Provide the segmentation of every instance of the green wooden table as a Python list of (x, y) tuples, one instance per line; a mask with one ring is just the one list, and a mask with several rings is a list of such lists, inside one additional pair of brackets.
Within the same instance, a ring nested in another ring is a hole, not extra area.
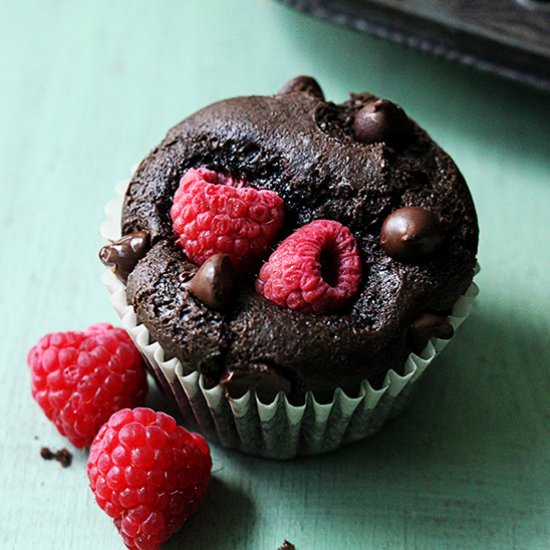
[[(57, 448), (66, 444), (31, 400), (25, 358), (27, 349), (45, 332), (86, 326), (98, 321), (116, 321), (100, 277), (98, 228), (115, 183), (160, 140), (169, 126), (212, 100), (249, 93), (271, 94), (287, 79), (302, 72), (317, 75), (328, 96), (341, 101), (349, 91), (370, 90), (398, 101), (454, 156), (470, 184), (478, 209), (481, 228), (481, 297), (473, 316), (421, 385), (408, 411), (375, 437), (326, 456), (283, 463), (265, 461), (214, 448), (214, 478), (204, 505), (167, 548), (275, 550), (286, 537), (300, 550), (367, 549), (541, 549), (550, 547), (550, 176), (550, 97), (455, 65), (298, 15), (270, 0), (56, 1), (0, 2), (0, 266), (2, 326), (0, 404), (0, 548), (112, 549), (121, 547), (120, 538), (106, 516), (95, 506), (85, 475), (86, 453), (76, 451), (74, 464), (68, 470), (38, 457), (42, 444)], [(153, 395), (152, 403), (160, 407), (161, 397)]]

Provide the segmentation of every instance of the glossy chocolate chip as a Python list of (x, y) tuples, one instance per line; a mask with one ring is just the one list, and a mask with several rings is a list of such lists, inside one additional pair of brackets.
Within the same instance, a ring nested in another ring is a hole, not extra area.
[(245, 370), (235, 370), (226, 374), (220, 381), (226, 392), (231, 398), (240, 398), (249, 390), (255, 391), (259, 398), (264, 403), (271, 403), (280, 391), (288, 395), (291, 389), (291, 382), (275, 369), (264, 364), (258, 365), (251, 365)]
[(130, 272), (132, 271), (139, 260), (144, 257), (149, 247), (149, 234), (144, 231), (139, 231), (129, 234), (114, 242), (101, 248), (99, 256), (105, 266), (113, 267), (115, 273), (119, 279), (125, 282)]
[(355, 115), (353, 125), (354, 134), (356, 139), (363, 143), (367, 143), (384, 142), (391, 146), (399, 146), (406, 142), (411, 134), (411, 124), (410, 120), (402, 109), (394, 103), (386, 99), (378, 99), (360, 109)]
[(434, 337), (447, 340), (453, 337), (454, 330), (447, 316), (431, 313), (424, 313), (417, 318), (412, 324), (410, 328), (410, 343), (413, 350), (419, 354), (426, 345), (430, 338)]
[(404, 262), (418, 262), (428, 257), (440, 246), (444, 239), (444, 234), (438, 218), (430, 211), (422, 208), (414, 207), (404, 207), (396, 210), (386, 217), (381, 229), (381, 244), (387, 254), (394, 259)]
[(191, 279), (183, 284), (191, 294), (206, 304), (210, 308), (220, 311), (224, 311), (231, 305), (236, 293), (238, 278), (237, 274), (228, 255), (224, 254), (216, 254), (206, 260)]
[(324, 95), (321, 88), (315, 79), (309, 76), (302, 75), (296, 77), (285, 83), (281, 89), (277, 93), (277, 95), (284, 95), (292, 93), (305, 93), (324, 100)]

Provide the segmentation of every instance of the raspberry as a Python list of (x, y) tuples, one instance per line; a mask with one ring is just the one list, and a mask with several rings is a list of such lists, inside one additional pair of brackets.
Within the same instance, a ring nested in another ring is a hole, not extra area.
[(252, 268), (258, 258), (265, 256), (284, 219), (283, 201), (276, 193), (266, 190), (258, 190), (245, 186), (244, 180), (235, 180), (232, 176), (221, 174), (205, 168), (191, 168), (185, 173), (175, 194), (170, 213), (178, 243), (190, 260), (199, 265), (214, 254), (223, 253), (228, 255), (236, 268), (242, 270)]
[(97, 324), (84, 331), (75, 331), (47, 334), (29, 351), (28, 362), (31, 372), (32, 394), (46, 415), (55, 425), (60, 433), (68, 438), (73, 445), (80, 448), (88, 446), (104, 422), (115, 412), (125, 407), (142, 404), (147, 392), (147, 381), (144, 363), (138, 351), (125, 331), (107, 324)]
[(175, 420), (169, 415), (146, 408), (123, 409), (114, 414), (101, 429), (91, 445), (87, 468), (91, 488), (98, 504), (113, 520), (128, 548), (144, 550), (156, 549), (179, 529), (199, 506), (210, 479), (211, 460), (208, 445), (200, 435), (191, 433), (176, 424)]
[(261, 269), (256, 284), (256, 290), (278, 305), (307, 313), (329, 313), (339, 308), (357, 291), (361, 281), (361, 263), (357, 250), (356, 241), (348, 228), (335, 221), (329, 220), (317, 220), (300, 228), (282, 242)]

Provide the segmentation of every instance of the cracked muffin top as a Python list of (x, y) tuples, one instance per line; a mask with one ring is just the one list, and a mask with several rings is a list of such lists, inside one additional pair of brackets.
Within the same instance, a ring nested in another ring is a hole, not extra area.
[(235, 398), (252, 388), (267, 402), (282, 390), (292, 402), (301, 402), (310, 390), (319, 401), (330, 400), (336, 387), (355, 395), (363, 379), (379, 386), (390, 368), (400, 372), (410, 351), (420, 352), (430, 337), (450, 338), (453, 332), (446, 315), (472, 280), (478, 241), (477, 217), (468, 187), (452, 159), (396, 104), (368, 93), (354, 94), (341, 105), (326, 101), (318, 84), (310, 77), (296, 77), (273, 96), (238, 97), (210, 105), (177, 124), (140, 164), (129, 184), (122, 209), (122, 240), (103, 248), (100, 256), (127, 284), (128, 302), (169, 356), (177, 356), (187, 371), (199, 370), (207, 385), (223, 384), (227, 393)]

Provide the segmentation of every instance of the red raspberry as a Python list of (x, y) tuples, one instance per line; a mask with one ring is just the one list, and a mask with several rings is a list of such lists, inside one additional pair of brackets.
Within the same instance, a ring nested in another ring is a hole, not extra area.
[(257, 259), (265, 256), (284, 219), (283, 201), (276, 193), (266, 190), (258, 190), (245, 186), (244, 181), (203, 168), (190, 168), (181, 179), (179, 187), (174, 196), (173, 205), (170, 212), (174, 231), (178, 238), (178, 243), (191, 261), (200, 265), (212, 255), (222, 253), (228, 254), (236, 268), (243, 269), (252, 268)]
[(87, 468), (91, 488), (98, 504), (113, 520), (128, 548), (143, 550), (156, 549), (179, 529), (198, 507), (206, 490), (210, 478), (211, 460), (208, 445), (200, 435), (191, 433), (176, 424), (175, 420), (169, 415), (146, 408), (123, 409), (114, 414), (101, 429), (91, 445)]
[(146, 372), (142, 358), (126, 332), (107, 324), (97, 324), (84, 331), (75, 331), (47, 334), (29, 351), (28, 362), (31, 372), (32, 394), (48, 418), (54, 423), (61, 434), (67, 437), (74, 446), (81, 448), (88, 446), (104, 422), (116, 411), (129, 406), (136, 406), (143, 403), (147, 390)]
[(317, 220), (300, 228), (282, 242), (261, 269), (256, 285), (257, 291), (278, 305), (308, 313), (329, 313), (339, 308), (357, 291), (361, 281), (361, 263), (357, 250), (356, 241), (348, 228), (335, 221), (329, 220)]

